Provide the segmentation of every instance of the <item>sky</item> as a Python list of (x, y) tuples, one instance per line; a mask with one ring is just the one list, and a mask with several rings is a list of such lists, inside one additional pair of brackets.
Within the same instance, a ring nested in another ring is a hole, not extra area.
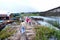
[(60, 6), (60, 0), (0, 0), (0, 13), (4, 12), (2, 13), (6, 12), (5, 13), (7, 12), (10, 13), (8, 12), (13, 13), (11, 12), (15, 13), (18, 12), (16, 13), (23, 12), (40, 12), (49, 10)]

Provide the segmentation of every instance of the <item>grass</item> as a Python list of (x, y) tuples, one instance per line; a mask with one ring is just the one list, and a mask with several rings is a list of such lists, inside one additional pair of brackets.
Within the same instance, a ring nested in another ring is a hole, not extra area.
[(17, 25), (20, 25), (21, 21), (15, 20), (17, 21), (15, 21)]
[(39, 14), (35, 13), (37, 14), (28, 13), (26, 14), (20, 14), (23, 16), (39, 16)]
[(6, 38), (7, 38), (12, 35), (12, 34), (16, 32), (17, 31), (13, 29), (12, 31), (11, 28), (12, 27), (8, 27), (6, 28), (1, 31), (0, 32), (0, 39), (3, 40)]
[(60, 28), (59, 26), (59, 22), (55, 21), (49, 21), (47, 22), (58, 28)]
[(33, 40), (49, 40), (49, 37), (50, 39), (53, 35), (55, 37), (53, 38), (57, 38), (57, 40), (60, 40), (60, 31), (58, 30), (52, 29), (48, 27), (41, 26), (37, 26), (34, 28), (36, 33), (35, 39), (34, 37)]

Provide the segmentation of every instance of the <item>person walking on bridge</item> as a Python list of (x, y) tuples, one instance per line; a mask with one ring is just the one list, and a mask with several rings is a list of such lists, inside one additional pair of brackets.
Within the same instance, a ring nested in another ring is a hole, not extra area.
[(26, 17), (26, 23), (28, 23), (29, 19), (30, 18)]
[(25, 22), (22, 22), (21, 24), (20, 33), (21, 31), (21, 36), (20, 40), (28, 40), (28, 39), (25, 32), (26, 31), (25, 24), (24, 26)]
[(31, 24), (31, 19), (28, 17), (26, 17), (26, 24), (27, 22), (30, 26)]

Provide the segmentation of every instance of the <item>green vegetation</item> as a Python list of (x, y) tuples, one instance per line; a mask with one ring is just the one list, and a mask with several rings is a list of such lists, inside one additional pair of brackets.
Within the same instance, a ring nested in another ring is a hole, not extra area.
[(58, 28), (59, 28), (59, 22), (55, 21), (48, 21), (48, 23), (49, 23)]
[(39, 14), (38, 13), (34, 14), (36, 13), (25, 13), (20, 15), (25, 16), (39, 16)]
[(7, 38), (12, 35), (12, 34), (16, 32), (17, 31), (13, 29), (13, 31), (11, 27), (8, 27), (6, 28), (1, 31), (0, 32), (0, 39), (3, 40), (6, 38)]
[(10, 17), (12, 20), (17, 20), (18, 22), (21, 16), (20, 13), (12, 13), (11, 12)]
[(13, 17), (20, 17), (21, 16), (20, 13), (11, 13), (10, 16)]
[(32, 39), (35, 40), (49, 40), (49, 37), (50, 39), (53, 35), (54, 38), (57, 38), (57, 40), (60, 40), (60, 31), (58, 30), (52, 29), (48, 27), (40, 26), (36, 26), (35, 29), (36, 33), (36, 37)]
[(17, 21), (15, 21), (17, 25), (20, 25), (21, 21), (15, 20)]
[(54, 23), (53, 21), (53, 25), (57, 27), (59, 27), (59, 23), (55, 21)]

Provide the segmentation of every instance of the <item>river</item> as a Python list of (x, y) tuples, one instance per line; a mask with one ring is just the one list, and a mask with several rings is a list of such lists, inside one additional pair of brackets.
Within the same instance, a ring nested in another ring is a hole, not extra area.
[(58, 22), (59, 22), (60, 25), (60, 17), (57, 17), (53, 16), (48, 18), (53, 18), (54, 19)]
[(47, 22), (49, 21), (53, 22), (51, 21), (56, 21), (60, 23), (60, 17), (49, 17), (37, 16), (31, 16), (29, 17), (37, 18), (41, 18), (45, 21), (38, 20), (37, 22), (44, 26), (51, 27), (49, 28), (54, 28), (58, 30), (58, 28), (57, 28), (51, 24)]
[(55, 21), (59, 22), (60, 25), (60, 17), (54, 17), (56, 16), (51, 17), (47, 17), (39, 16), (29, 16), (35, 18), (41, 18), (45, 20), (43, 21), (49, 21), (47, 20), (51, 21)]
[[(38, 20), (37, 22), (46, 27), (55, 28), (53, 29), (60, 30), (58, 28), (47, 22), (48, 21), (55, 21), (59, 22), (60, 25), (60, 17), (49, 17), (37, 16), (29, 16), (35, 18), (40, 18), (44, 19), (44, 21)], [(49, 40), (57, 40), (57, 38), (51, 37), (53, 38), (49, 38)]]

